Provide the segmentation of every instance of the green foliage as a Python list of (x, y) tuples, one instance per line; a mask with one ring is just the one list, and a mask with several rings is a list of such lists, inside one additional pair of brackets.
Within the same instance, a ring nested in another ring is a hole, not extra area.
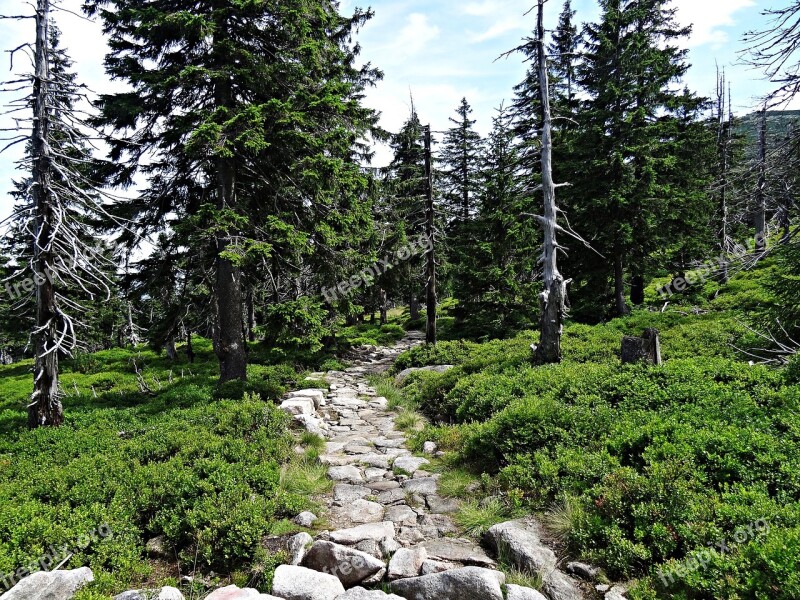
[[(173, 362), (150, 351), (134, 352), (117, 349), (79, 357), (67, 363), (63, 377), (67, 422), (63, 428), (26, 431), (24, 408), (30, 389), (29, 363), (0, 367), (0, 431), (0, 499), (0, 572), (8, 573), (41, 558), (50, 546), (79, 547), (69, 566), (91, 566), (97, 581), (84, 597), (104, 596), (142, 585), (153, 576), (143, 554), (146, 540), (162, 533), (185, 570), (228, 572), (261, 561), (261, 540), (279, 519), (292, 517), (309, 505), (307, 497), (281, 485), (281, 467), (291, 459), (294, 441), (287, 431), (288, 417), (273, 404), (274, 394), (298, 377), (291, 368), (251, 365), (251, 380), (256, 388), (275, 390), (269, 397), (260, 398), (245, 388), (223, 393), (215, 387), (217, 366), (208, 340), (196, 340), (196, 363)], [(134, 359), (154, 395), (140, 393), (132, 363)], [(106, 524), (112, 535), (94, 536), (84, 548), (83, 538)]]

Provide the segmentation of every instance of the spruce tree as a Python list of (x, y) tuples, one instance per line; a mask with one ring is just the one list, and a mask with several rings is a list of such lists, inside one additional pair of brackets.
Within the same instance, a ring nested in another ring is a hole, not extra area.
[[(149, 175), (149, 187), (141, 197), (119, 208), (147, 233), (155, 233), (193, 219), (199, 228), (192, 238), (214, 254), (216, 266), (214, 344), (223, 381), (246, 378), (246, 354), (243, 336), (242, 264), (256, 257), (272, 263), (281, 282), (293, 282), (284, 298), (292, 302), (321, 290), (296, 284), (307, 269), (332, 274), (339, 250), (348, 248), (369, 221), (368, 177), (358, 166), (367, 153), (361, 141), (376, 126), (377, 115), (360, 104), (363, 90), (381, 76), (369, 65), (359, 69), (354, 65), (358, 47), (351, 44), (353, 33), (373, 15), (359, 10), (349, 18), (338, 14), (338, 3), (328, 0), (273, 2), (208, 0), (201, 2), (155, 0), (144, 5), (137, 0), (94, 0), (88, 4), (89, 13), (100, 13), (110, 40), (106, 67), (111, 77), (128, 82), (134, 91), (102, 97), (103, 122), (115, 130), (136, 132), (114, 146), (114, 158), (123, 159), (115, 181), (126, 184), (138, 169)], [(276, 248), (287, 245), (292, 251), (279, 255)]]

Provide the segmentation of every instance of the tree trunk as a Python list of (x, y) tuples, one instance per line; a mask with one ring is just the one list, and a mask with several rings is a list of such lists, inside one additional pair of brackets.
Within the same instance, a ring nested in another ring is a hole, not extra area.
[[(434, 346), (437, 342), (437, 288), (434, 239), (435, 215), (433, 197), (431, 139), (431, 128), (429, 124), (425, 129), (425, 161), (426, 183), (426, 235), (428, 242), (428, 248), (426, 254), (426, 343)], [(468, 193), (465, 193), (465, 218), (468, 218)]]
[(719, 232), (720, 265), (721, 271), (721, 280), (723, 284), (729, 282), (729, 270), (727, 256), (728, 243), (729, 213), (727, 194), (730, 146), (732, 142), (732, 134), (733, 120), (730, 106), (725, 107), (726, 97), (725, 77), (724, 73), (718, 76), (718, 144), (720, 179), (719, 184), (720, 189), (719, 204), (720, 217)]
[(255, 329), (256, 325), (254, 293), (252, 288), (249, 288), (246, 297), (247, 315), (247, 338), (251, 343), (256, 341)]
[(759, 174), (756, 197), (755, 227), (756, 231), (756, 252), (763, 252), (766, 248), (766, 154), (767, 132), (767, 110), (766, 105), (761, 112), (761, 116), (759, 130)]
[(188, 361), (190, 364), (194, 363), (195, 355), (193, 350), (192, 337), (192, 331), (187, 329), (187, 347), (186, 349)]
[(631, 287), (631, 291), (630, 295), (632, 304), (636, 306), (640, 306), (644, 304), (645, 296), (645, 287), (644, 276), (640, 275), (636, 275), (632, 277)]
[(544, 289), (540, 296), (541, 320), (540, 326), (541, 330), (540, 342), (535, 351), (535, 361), (541, 364), (559, 363), (561, 359), (561, 340), (565, 310), (566, 283), (558, 270), (557, 261), (558, 244), (557, 239), (557, 210), (552, 167), (552, 133), (547, 62), (545, 46), (544, 11), (544, 0), (538, 0), (538, 25), (537, 29), (538, 47), (538, 62), (542, 119), (542, 143), (541, 156), (544, 214), (541, 220), (544, 233), (544, 241), (542, 261), (544, 273)]
[(171, 361), (175, 361), (177, 359), (177, 355), (176, 344), (174, 336), (170, 335), (166, 342), (166, 353), (168, 357)]
[(414, 295), (411, 296), (409, 308), (410, 314), (410, 320), (418, 320), (420, 317), (420, 307), (418, 299), (415, 293)]
[(623, 316), (629, 313), (625, 297), (624, 270), (624, 266), (622, 254), (619, 250), (616, 253), (614, 265), (614, 277), (615, 299), (616, 310), (618, 316)]
[[(214, 347), (220, 362), (220, 380), (223, 382), (237, 379), (246, 380), (247, 376), (246, 372), (247, 360), (242, 332), (242, 300), (241, 269), (224, 256), (231, 242), (231, 232), (225, 228), (216, 235), (217, 245), (216, 299), (217, 303), (217, 325)], [(217, 207), (219, 211), (234, 210), (236, 206), (236, 173), (234, 160), (225, 156), (221, 156), (216, 159), (217, 193)], [(217, 107), (229, 109), (234, 105), (228, 71), (224, 64), (219, 64), (221, 72), (215, 85), (215, 102)], [(219, 45), (227, 35), (224, 23), (220, 23), (219, 28), (215, 33), (215, 46)]]
[(388, 322), (387, 292), (382, 288), (379, 293), (380, 299), (380, 324), (385, 326)]
[(51, 182), (51, 155), (48, 141), (49, 137), (50, 119), (47, 103), (49, 94), (49, 38), (50, 0), (38, 0), (36, 11), (36, 25), (35, 74), (33, 92), (33, 104), (34, 116), (31, 146), (33, 165), (32, 173), (33, 183), (31, 190), (36, 217), (36, 231), (33, 246), (33, 265), (36, 288), (36, 325), (33, 336), (35, 355), (34, 378), (34, 389), (28, 409), (28, 427), (33, 428), (44, 426), (59, 426), (64, 422), (63, 409), (59, 393), (59, 368), (58, 361), (60, 312), (57, 306), (56, 293), (52, 276), (54, 259), (51, 241), (56, 220), (54, 212)]

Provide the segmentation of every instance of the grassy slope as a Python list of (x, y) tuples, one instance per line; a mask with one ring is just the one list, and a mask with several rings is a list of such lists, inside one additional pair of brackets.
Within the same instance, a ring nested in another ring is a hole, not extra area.
[[(756, 272), (741, 274), (724, 289), (710, 282), (691, 299), (709, 312), (698, 314), (676, 299), (666, 313), (648, 309), (594, 328), (573, 323), (565, 328), (565, 361), (561, 365), (537, 368), (528, 365), (529, 347), (537, 335), (527, 332), (511, 340), (484, 343), (445, 342), (433, 350), (420, 348), (402, 356), (396, 368), (429, 364), (457, 364), (456, 368), (442, 375), (426, 373), (410, 377), (405, 396), (433, 419), (457, 424), (431, 427), (419, 436), (417, 442), (432, 438), (453, 452), (452, 463), (492, 477), (483, 487), (501, 493), (508, 508), (550, 512), (571, 555), (599, 562), (612, 577), (640, 579), (632, 598), (800, 598), (800, 388), (790, 371), (748, 365), (734, 347), (758, 346), (756, 339), (739, 322), (742, 312), (769, 301), (761, 284), (772, 268), (768, 264)], [(661, 329), (665, 367), (621, 366), (617, 357), (622, 334), (639, 334), (646, 326)], [(705, 551), (724, 539), (729, 547), (726, 553)]]

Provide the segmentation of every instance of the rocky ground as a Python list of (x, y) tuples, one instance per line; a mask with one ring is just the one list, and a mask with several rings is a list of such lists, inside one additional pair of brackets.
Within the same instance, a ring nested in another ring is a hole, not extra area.
[[(335, 484), (331, 495), (325, 499), (327, 529), (315, 537), (303, 532), (286, 541), (292, 563), (277, 568), (271, 595), (231, 586), (213, 591), (205, 600), (581, 600), (585, 598), (624, 600), (624, 588), (592, 584), (598, 570), (580, 563), (569, 563), (564, 573), (555, 554), (543, 541), (543, 531), (534, 519), (512, 521), (493, 526), (484, 541), (488, 551), (474, 541), (460, 536), (451, 515), (459, 510), (458, 500), (441, 497), (438, 493), (438, 475), (425, 470), (430, 461), (425, 456), (414, 456), (406, 447), (406, 435), (395, 428), (395, 414), (369, 384), (368, 375), (388, 371), (398, 354), (424, 341), (421, 333), (412, 332), (393, 348), (360, 348), (351, 356), (352, 366), (345, 371), (312, 375), (327, 378), (329, 390), (314, 389), (292, 392), (281, 406), (303, 427), (326, 438), (325, 451), (321, 458)], [(498, 556), (523, 572), (542, 574), (540, 590), (508, 584), (496, 561)], [(150, 592), (132, 591), (116, 596), (115, 600), (184, 600), (179, 590), (168, 587)], [(68, 600), (79, 586), (75, 578), (57, 574), (48, 574), (59, 580), (66, 594), (52, 593), (41, 598)], [(317, 515), (305, 512), (297, 517), (297, 523), (313, 530)], [(40, 598), (27, 591), (16, 597), (13, 589), (3, 599)], [(425, 444), (428, 456), (436, 455), (435, 445)]]

